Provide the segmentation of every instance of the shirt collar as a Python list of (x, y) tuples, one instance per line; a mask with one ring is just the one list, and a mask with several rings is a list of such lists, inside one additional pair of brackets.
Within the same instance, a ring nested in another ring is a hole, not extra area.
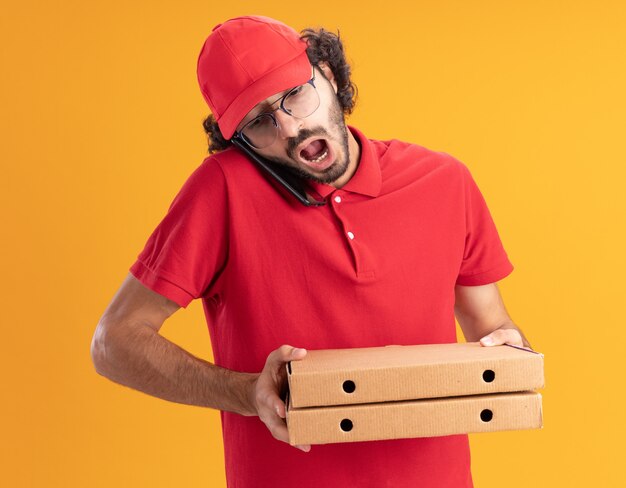
[[(352, 192), (374, 197), (380, 194), (382, 183), (382, 179), (378, 155), (372, 143), (357, 129), (351, 126), (347, 126), (359, 145), (360, 149), (360, 157), (358, 166), (353, 176), (341, 189), (343, 191)], [(308, 184), (314, 192), (324, 198), (337, 189), (331, 185), (319, 183), (311, 181)]]

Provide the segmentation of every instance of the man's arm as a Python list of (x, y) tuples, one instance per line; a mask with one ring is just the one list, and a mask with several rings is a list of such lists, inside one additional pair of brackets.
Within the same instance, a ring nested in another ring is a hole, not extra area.
[[(289, 361), (301, 359), (306, 355), (306, 351), (288, 346), (283, 346), (269, 354), (264, 370), (260, 373), (242, 373), (222, 368), (192, 355), (158, 333), (165, 320), (180, 308), (178, 304), (149, 289), (129, 274), (100, 319), (92, 340), (91, 351), (93, 362), (98, 373), (116, 382), (160, 398), (175, 402), (213, 408), (249, 416), (258, 415), (276, 439), (288, 442), (288, 435), (284, 420), (285, 416), (285, 407), (279, 395), (285, 381), (284, 364)], [(301, 446), (301, 450), (308, 450), (308, 446)]]
[(527, 347), (531, 347), (523, 333), (513, 322), (507, 312), (496, 283), (479, 286), (465, 286), (455, 285), (455, 314), (466, 340), (470, 342), (480, 341), (483, 346), (491, 346), (505, 344)]

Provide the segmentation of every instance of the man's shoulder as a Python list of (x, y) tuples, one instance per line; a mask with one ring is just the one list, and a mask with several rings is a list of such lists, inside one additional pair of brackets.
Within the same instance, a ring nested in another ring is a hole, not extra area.
[(231, 185), (230, 182), (237, 181), (235, 178), (244, 179), (232, 172), (249, 172), (252, 166), (246, 161), (245, 157), (233, 148), (228, 149), (206, 156), (200, 164), (189, 175), (176, 196), (177, 200), (185, 200), (202, 201), (215, 195), (219, 194), (223, 196), (227, 194)]
[(389, 173), (408, 172), (412, 173), (415, 177), (424, 176), (435, 171), (446, 174), (452, 173), (460, 175), (466, 167), (462, 162), (447, 152), (431, 149), (419, 144), (398, 139), (390, 139), (386, 140), (371, 140), (378, 154), (381, 168), (381, 171)]
[(247, 157), (233, 146), (229, 146), (228, 148), (214, 153), (206, 157), (203, 161), (201, 166), (211, 167), (215, 171), (217, 167), (223, 172), (237, 171), (246, 170), (251, 166)]
[(202, 162), (190, 176), (190, 180), (194, 181), (200, 184), (220, 182), (228, 186), (230, 182), (236, 181), (239, 185), (245, 184), (246, 181), (257, 182), (260, 175), (258, 169), (239, 151), (234, 147), (230, 147), (226, 149), (206, 156)]
[(232, 207), (240, 205), (247, 205), (253, 201), (258, 208), (260, 201), (265, 205), (271, 205), (278, 198), (283, 201), (282, 193), (276, 191), (274, 181), (258, 166), (239, 150), (233, 146), (207, 156), (188, 179), (182, 192), (191, 195), (195, 195), (195, 198), (204, 198), (204, 195), (211, 194), (215, 199), (217, 194)]

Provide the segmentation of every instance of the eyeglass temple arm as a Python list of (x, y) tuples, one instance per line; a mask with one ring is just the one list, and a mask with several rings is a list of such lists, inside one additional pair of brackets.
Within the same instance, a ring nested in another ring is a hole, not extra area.
[(231, 139), (232, 143), (268, 173), (294, 196), (305, 206), (320, 206), (325, 205), (325, 201), (318, 201), (304, 191), (294, 175), (283, 174), (271, 163), (263, 158), (251, 149), (246, 142), (236, 136)]

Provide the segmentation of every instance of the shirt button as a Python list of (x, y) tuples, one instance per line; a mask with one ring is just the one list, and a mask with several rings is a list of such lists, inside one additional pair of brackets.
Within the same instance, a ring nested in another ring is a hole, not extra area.
[(336, 196), (335, 195), (334, 200), (336, 203), (340, 203), (342, 200), (340, 196)]
[(347, 234), (348, 236), (351, 240), (354, 239), (354, 234), (352, 232), (348, 231)]

